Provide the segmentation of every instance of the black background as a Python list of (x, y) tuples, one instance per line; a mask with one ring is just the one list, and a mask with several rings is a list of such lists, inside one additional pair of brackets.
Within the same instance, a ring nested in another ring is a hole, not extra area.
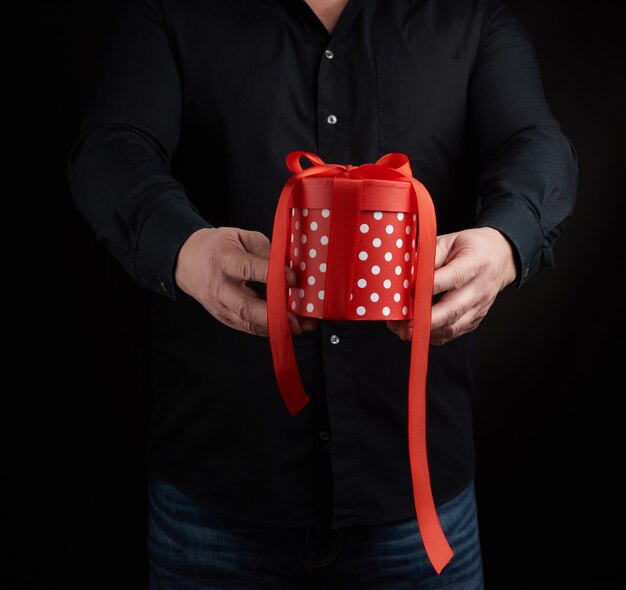
[[(476, 434), (478, 449), (477, 491), (487, 590), (582, 587), (604, 589), (624, 580), (617, 538), (622, 512), (624, 459), (618, 451), (623, 427), (618, 403), (624, 394), (622, 371), (624, 308), (622, 240), (625, 154), (626, 56), (621, 2), (604, 0), (587, 3), (539, 0), (508, 0), (508, 5), (527, 28), (537, 52), (551, 109), (578, 150), (580, 171), (577, 209), (556, 247), (557, 268), (546, 270), (521, 289), (504, 291), (478, 331)], [(19, 131), (9, 150), (16, 156), (15, 167), (4, 171), (18, 181), (4, 196), (12, 215), (4, 218), (5, 232), (16, 229), (23, 238), (10, 241), (5, 262), (5, 295), (11, 296), (5, 312), (21, 329), (4, 333), (13, 346), (6, 372), (18, 376), (6, 397), (19, 403), (4, 418), (13, 428), (4, 449), (16, 465), (4, 480), (16, 499), (4, 507), (18, 525), (15, 534), (5, 534), (16, 575), (5, 588), (146, 588), (145, 534), (146, 512), (143, 441), (145, 426), (140, 378), (143, 296), (75, 211), (67, 188), (66, 163), (99, 51), (119, 0), (28, 2), (27, 31), (8, 51), (8, 61), (27, 58), (9, 94), (20, 103), (5, 115)]]

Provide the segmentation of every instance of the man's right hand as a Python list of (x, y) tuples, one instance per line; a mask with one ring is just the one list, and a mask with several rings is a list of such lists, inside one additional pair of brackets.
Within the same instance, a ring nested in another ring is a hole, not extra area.
[[(235, 329), (252, 334), (264, 336), (268, 334), (266, 301), (260, 298), (256, 292), (248, 286), (248, 282), (266, 283), (270, 252), (270, 242), (266, 236), (259, 232), (229, 227), (199, 229), (190, 235), (179, 251), (174, 276), (177, 286), (200, 303), (219, 321)], [(316, 320), (307, 318), (302, 321), (288, 311), (289, 324), (293, 335), (316, 328)], [(285, 266), (286, 282), (291, 287), (295, 286), (297, 278), (293, 270)]]

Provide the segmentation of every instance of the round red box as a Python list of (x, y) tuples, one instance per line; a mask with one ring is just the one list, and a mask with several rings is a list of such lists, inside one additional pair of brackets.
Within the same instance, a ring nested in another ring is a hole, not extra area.
[[(375, 201), (380, 206), (381, 190), (395, 197), (389, 201), (398, 202), (399, 193), (406, 194), (406, 201), (410, 202), (411, 186), (405, 182), (372, 179), (354, 180), (363, 183), (362, 207), (357, 235), (352, 286), (345, 320), (387, 320), (410, 319), (412, 315), (412, 296), (415, 274), (416, 232), (416, 213), (407, 211), (368, 210), (369, 201)], [(333, 185), (332, 178), (302, 178), (298, 200), (302, 206), (292, 208), (289, 265), (296, 273), (299, 283), (288, 291), (288, 309), (296, 315), (319, 318), (324, 318), (324, 302), (326, 295), (333, 285), (327, 284), (328, 248), (331, 234), (332, 212), (331, 204)], [(350, 261), (333, 261), (349, 269)]]

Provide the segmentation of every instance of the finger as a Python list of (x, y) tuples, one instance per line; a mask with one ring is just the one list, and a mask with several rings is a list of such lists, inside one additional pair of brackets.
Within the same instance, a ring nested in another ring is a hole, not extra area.
[(260, 325), (250, 322), (244, 321), (231, 310), (223, 307), (222, 314), (215, 316), (225, 324), (237, 330), (254, 335), (259, 336), (267, 337), (268, 333), (267, 326)]
[(459, 321), (451, 325), (444, 326), (431, 332), (431, 344), (436, 345), (441, 345), (470, 332), (476, 329), (486, 314), (488, 310), (481, 306), (478, 306), (468, 311)]
[(302, 323), (299, 318), (292, 313), (291, 312), (287, 312), (288, 321), (290, 329), (291, 334), (295, 335), (299, 335), (302, 333), (303, 329)]
[(290, 268), (286, 266), (285, 269), (286, 280), (289, 287), (295, 287), (297, 284), (297, 276), (295, 272)]
[(313, 318), (305, 317), (302, 318), (295, 315), (290, 312), (287, 312), (291, 333), (295, 335), (299, 335), (305, 332), (314, 330), (317, 328), (318, 322), (317, 318)]
[(459, 257), (454, 259), (434, 272), (433, 296), (446, 291), (458, 289), (469, 283), (478, 273), (475, 262), (468, 257)]
[[(259, 257), (265, 259), (269, 259), (271, 251), (271, 244), (268, 238), (260, 232), (254, 231), (239, 230), (238, 235), (239, 239), (246, 251)], [(285, 267), (285, 272), (287, 284), (292, 287), (297, 284), (297, 275), (293, 270), (286, 266)], [(261, 282), (267, 282), (265, 280)]]
[(233, 279), (263, 283), (267, 283), (268, 263), (268, 259), (252, 254), (245, 252), (231, 251), (220, 258), (220, 266), (225, 275)]
[(449, 255), (454, 239), (453, 239), (455, 234), (445, 234), (437, 237), (436, 245), (435, 258), (435, 269), (441, 268), (445, 263)]
[(412, 320), (388, 320), (387, 323), (387, 327), (394, 333), (403, 340), (410, 340), (412, 336), (413, 324)]
[(218, 295), (219, 302), (234, 316), (234, 321), (239, 323), (244, 331), (259, 335), (267, 335), (267, 306), (266, 301), (260, 298), (256, 292), (249, 288), (237, 282), (231, 281), (226, 281), (222, 285)]
[(432, 306), (431, 315), (431, 332), (443, 327), (452, 325), (459, 321), (467, 312), (479, 304), (482, 300), (482, 294), (478, 287), (478, 281), (471, 281), (460, 288), (450, 290)]
[(237, 233), (239, 239), (246, 251), (259, 257), (269, 259), (271, 247), (269, 239), (263, 234), (257, 231), (249, 231), (240, 229)]
[(218, 301), (216, 301), (209, 307), (205, 306), (210, 313), (217, 319), (224, 324), (236, 330), (255, 335), (264, 335), (262, 326), (256, 326), (247, 322), (243, 322), (233, 311)]

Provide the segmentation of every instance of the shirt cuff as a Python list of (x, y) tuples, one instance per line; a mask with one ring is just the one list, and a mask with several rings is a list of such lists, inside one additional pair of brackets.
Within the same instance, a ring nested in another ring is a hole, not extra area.
[(198, 229), (214, 227), (204, 220), (190, 204), (175, 199), (164, 203), (150, 215), (143, 225), (138, 242), (138, 251), (140, 284), (172, 299), (176, 299), (176, 288), (174, 278), (174, 267), (179, 250), (188, 237)]
[(489, 203), (480, 213), (475, 227), (491, 227), (501, 232), (512, 244), (516, 260), (517, 272), (517, 277), (514, 284), (519, 288), (542, 269), (542, 254), (543, 234), (538, 220), (534, 213), (514, 200), (507, 199)]

